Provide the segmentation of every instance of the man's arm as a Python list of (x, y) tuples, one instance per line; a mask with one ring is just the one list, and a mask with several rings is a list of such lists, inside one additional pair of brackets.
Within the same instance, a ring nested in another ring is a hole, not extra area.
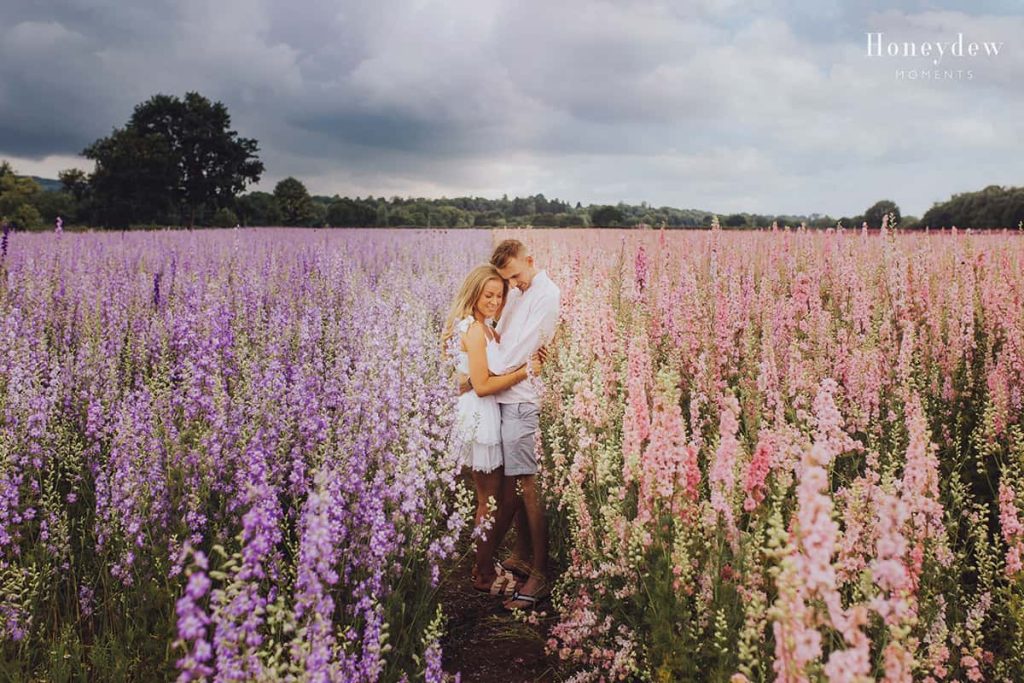
[(560, 294), (551, 294), (537, 301), (536, 306), (522, 322), (524, 326), (515, 343), (501, 346), (501, 357), (505, 367), (492, 369), (498, 374), (502, 374), (527, 362), (538, 349), (552, 338), (559, 319), (560, 305)]

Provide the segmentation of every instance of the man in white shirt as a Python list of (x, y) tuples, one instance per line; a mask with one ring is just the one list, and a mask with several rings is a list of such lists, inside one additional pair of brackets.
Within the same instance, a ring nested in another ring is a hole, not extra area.
[[(505, 475), (502, 496), (494, 529), (498, 544), (515, 518), (517, 533), (516, 546), (507, 568), (523, 564), (527, 553), (531, 553), (530, 571), (528, 580), (505, 605), (509, 610), (530, 607), (551, 593), (545, 577), (547, 569), (547, 528), (537, 475), (538, 471), (537, 452), (539, 445), (540, 379), (530, 378), (496, 395), (502, 418), (501, 434)], [(523, 365), (553, 337), (558, 322), (560, 306), (560, 291), (544, 271), (536, 268), (533, 258), (518, 240), (505, 240), (495, 248), (491, 261), (511, 287), (497, 326), (503, 359), (507, 367), (494, 370), (496, 375)]]

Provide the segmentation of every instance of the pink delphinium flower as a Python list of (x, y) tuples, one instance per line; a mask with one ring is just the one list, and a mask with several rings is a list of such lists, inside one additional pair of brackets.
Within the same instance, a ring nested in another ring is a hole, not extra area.
[(883, 653), (886, 680), (911, 682), (917, 640), (898, 636), (899, 629), (912, 623), (917, 617), (916, 600), (913, 596), (914, 582), (911, 570), (907, 568), (908, 543), (902, 532), (910, 515), (907, 505), (902, 499), (892, 494), (883, 491), (879, 494), (877, 525), (879, 533), (876, 543), (876, 557), (871, 563), (872, 578), (881, 591), (871, 601), (872, 609), (878, 613), (890, 630), (890, 640)]
[(1005, 563), (1005, 571), (1008, 578), (1013, 578), (1024, 569), (1022, 562), (1022, 555), (1024, 555), (1024, 527), (1019, 518), (1019, 513), (1016, 502), (1016, 493), (1011, 483), (1004, 479), (999, 485), (999, 515), (1001, 531), (1004, 540), (1008, 546)]
[(634, 265), (634, 299), (638, 301), (642, 300), (650, 276), (646, 252), (642, 244), (637, 248)]
[(835, 395), (839, 387), (833, 378), (825, 378), (821, 382), (813, 403), (815, 429), (814, 436), (815, 442), (824, 444), (830, 453), (829, 461), (834, 457), (848, 451), (859, 450), (863, 447), (844, 430), (844, 420), (835, 402)]
[[(847, 609), (842, 606), (833, 557), (838, 547), (839, 525), (833, 518), (833, 507), (827, 470), (837, 450), (843, 448), (845, 440), (834, 435), (841, 427), (841, 422), (831, 398), (836, 383), (827, 379), (822, 381), (815, 403), (815, 419), (818, 427), (814, 444), (803, 453), (797, 490), (797, 508), (791, 534), (792, 549), (784, 564), (778, 581), (780, 597), (776, 604), (778, 616), (774, 625), (777, 639), (790, 630), (789, 643), (805, 640), (820, 643), (821, 633), (816, 629), (819, 624), (828, 625), (840, 633), (849, 648), (833, 651), (828, 664), (831, 674), (843, 680), (860, 681), (869, 671), (869, 640), (862, 627), (868, 622), (864, 605), (854, 605)], [(794, 652), (787, 651), (788, 643), (777, 644), (775, 670), (783, 680), (803, 680), (806, 664), (821, 655), (821, 645), (806, 651), (811, 659), (797, 659)], [(825, 605), (824, 613), (812, 606), (818, 599)]]
[(993, 437), (1000, 437), (1004, 434), (1010, 412), (1010, 398), (1012, 382), (1009, 377), (1004, 359), (1000, 358), (996, 365), (988, 374), (986, 381), (988, 392), (989, 400), (993, 408), (992, 412), (993, 424)]
[(867, 623), (867, 611), (863, 605), (857, 605), (850, 610), (849, 618), (846, 623), (847, 631), (852, 639), (849, 649), (832, 651), (823, 670), (830, 683), (863, 683), (874, 680), (871, 676), (871, 663), (870, 640), (862, 629)]
[(783, 559), (782, 567), (776, 581), (778, 597), (773, 608), (773, 620), (772, 624), (775, 646), (775, 652), (772, 666), (778, 681), (791, 682), (804, 682), (809, 680), (806, 673), (807, 665), (821, 657), (821, 634), (812, 624), (813, 613), (806, 603), (800, 577), (791, 550), (790, 557)]
[(907, 541), (902, 532), (909, 514), (906, 504), (897, 496), (883, 491), (878, 491), (876, 525), (878, 532), (875, 558), (870, 564), (873, 578), (881, 593), (872, 602), (872, 607), (883, 619), (888, 624), (895, 624), (906, 620), (912, 615), (912, 609), (906, 598), (911, 588), (911, 579), (904, 561), (908, 551)]
[(646, 339), (636, 333), (629, 341), (629, 358), (626, 381), (627, 388), (626, 409), (623, 419), (623, 485), (628, 484), (636, 479), (643, 444), (649, 436), (650, 426), (647, 391), (647, 383), (650, 372), (650, 361), (648, 356)]
[(710, 506), (716, 520), (724, 521), (728, 540), (734, 547), (734, 553), (738, 550), (738, 532), (735, 522), (732, 501), (735, 484), (735, 469), (740, 447), (739, 442), (736, 437), (739, 427), (739, 404), (735, 396), (729, 395), (722, 399), (719, 428), (720, 440), (709, 475), (711, 490)]
[(935, 452), (937, 446), (931, 441), (926, 417), (916, 392), (910, 392), (906, 406), (906, 419), (909, 438), (904, 469), (900, 487), (901, 498), (906, 504), (909, 516), (906, 534), (913, 547), (911, 555), (914, 561), (910, 564), (912, 585), (915, 592), (923, 566), (926, 548), (929, 548), (942, 566), (948, 567), (953, 558), (947, 542), (944, 521), (944, 510), (940, 501), (939, 482), (939, 464)]
[(764, 500), (766, 492), (765, 488), (767, 477), (770, 471), (773, 453), (773, 441), (770, 433), (762, 433), (747, 469), (744, 485), (745, 496), (744, 507), (745, 512), (752, 512)]
[(640, 472), (641, 485), (638, 506), (638, 519), (644, 523), (652, 517), (658, 499), (677, 516), (681, 512), (683, 499), (695, 500), (697, 496), (696, 488), (699, 483), (699, 469), (696, 474), (697, 482), (692, 481), (693, 474), (690, 470), (690, 455), (686, 441), (686, 429), (675, 386), (677, 377), (671, 373), (664, 373), (659, 376), (659, 386), (654, 398), (653, 417), (650, 429), (650, 439), (644, 455)]

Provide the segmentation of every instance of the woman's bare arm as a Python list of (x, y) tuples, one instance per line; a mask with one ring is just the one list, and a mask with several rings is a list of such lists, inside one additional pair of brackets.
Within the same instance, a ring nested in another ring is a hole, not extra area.
[(480, 397), (496, 394), (526, 379), (527, 375), (526, 365), (522, 366), (506, 374), (494, 376), (489, 373), (486, 352), (486, 345), (487, 341), (483, 327), (476, 322), (465, 335), (465, 342), (469, 358), (470, 379), (474, 390)]

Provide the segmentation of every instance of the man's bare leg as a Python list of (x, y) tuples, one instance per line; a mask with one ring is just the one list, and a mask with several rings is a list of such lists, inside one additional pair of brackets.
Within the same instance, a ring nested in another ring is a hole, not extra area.
[(513, 524), (513, 520), (517, 518), (517, 512), (522, 506), (522, 501), (516, 489), (516, 477), (505, 476), (502, 482), (501, 499), (502, 503), (499, 507), (493, 530), (497, 548)]
[(532, 556), (532, 538), (523, 502), (521, 496), (518, 496), (516, 510), (514, 519), (515, 539), (512, 554), (512, 558), (524, 561), (528, 565)]
[[(535, 595), (545, 594), (548, 588), (546, 583), (547, 561), (547, 531), (542, 500), (536, 475), (525, 475), (517, 477), (530, 533), (532, 549), (531, 575), (527, 581), (519, 590), (522, 594)], [(531, 606), (529, 602), (512, 600), (505, 603), (506, 608), (517, 609)]]
[[(513, 551), (510, 560), (518, 560), (529, 567), (532, 550), (530, 529), (527, 521), (522, 499), (517, 489), (517, 476), (505, 476), (503, 483), (501, 496), (502, 504), (499, 509), (494, 528), (495, 540), (497, 549), (510, 527), (514, 526), (516, 534)], [(511, 562), (505, 569), (512, 569)]]

